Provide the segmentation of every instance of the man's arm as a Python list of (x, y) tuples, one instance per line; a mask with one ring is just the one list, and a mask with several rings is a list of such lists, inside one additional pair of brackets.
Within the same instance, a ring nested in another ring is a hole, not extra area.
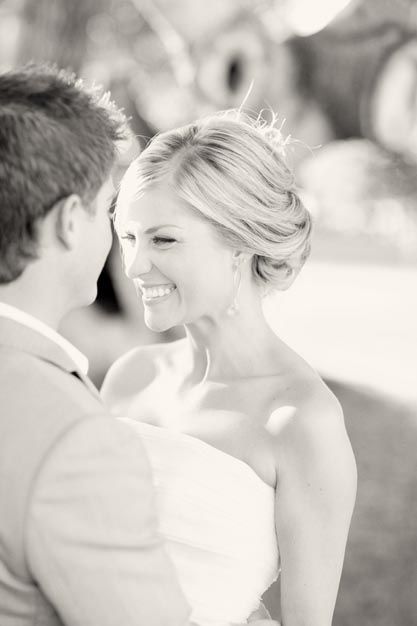
[(184, 626), (188, 624), (189, 610), (176, 579), (173, 567), (165, 553), (158, 532), (150, 470), (144, 449), (138, 437), (115, 419), (98, 417), (81, 420), (60, 438), (41, 467), (32, 491), (25, 528), (25, 540), (30, 570), (66, 626)]

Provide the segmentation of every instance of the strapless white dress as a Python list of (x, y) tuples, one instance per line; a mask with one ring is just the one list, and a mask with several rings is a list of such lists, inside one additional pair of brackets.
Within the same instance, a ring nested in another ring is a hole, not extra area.
[(278, 554), (274, 518), (274, 489), (268, 485), (244, 462), (192, 436), (126, 418), (122, 419), (138, 432), (146, 448), (153, 471), (161, 533), (166, 541), (167, 549), (176, 569), (181, 586), (192, 610), (191, 620), (200, 626), (228, 626), (234, 623), (244, 623), (252, 612), (257, 609), (262, 595), (278, 576)]

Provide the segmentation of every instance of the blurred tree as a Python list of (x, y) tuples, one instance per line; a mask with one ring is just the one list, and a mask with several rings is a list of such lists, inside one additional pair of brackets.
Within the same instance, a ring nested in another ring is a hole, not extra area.
[(417, 97), (417, 4), (415, 0), (361, 0), (352, 11), (336, 20), (323, 30), (311, 36), (295, 38), (288, 44), (299, 62), (298, 91), (319, 104), (331, 123), (337, 138), (366, 137), (378, 142), (390, 151), (403, 155), (405, 159), (417, 160)]
[(150, 138), (156, 132), (143, 119), (136, 106), (129, 86), (137, 69), (133, 48), (143, 26), (143, 22), (130, 0), (51, 0), (22, 0), (20, 15), (22, 23), (20, 41), (17, 57), (17, 64), (25, 63), (30, 60), (52, 62), (61, 67), (66, 67), (92, 81), (97, 81), (112, 92), (113, 97), (120, 106), (125, 109), (135, 134)]
[(103, 6), (103, 0), (54, 0), (24, 0), (21, 13), (22, 23), (22, 30), (17, 62), (23, 63), (33, 59), (40, 61), (52, 61), (62, 67), (68, 67), (78, 73), (81, 69), (85, 61), (87, 48), (87, 40), (86, 25), (91, 16), (101, 10)]

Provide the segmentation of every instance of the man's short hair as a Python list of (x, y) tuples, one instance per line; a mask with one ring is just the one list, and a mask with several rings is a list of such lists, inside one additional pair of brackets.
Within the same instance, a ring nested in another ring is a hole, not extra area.
[(116, 144), (123, 138), (126, 129), (124, 116), (98, 87), (88, 88), (71, 73), (51, 66), (30, 64), (18, 70), (10, 71), (0, 75), (0, 283), (8, 283), (19, 277), (29, 262), (37, 257), (37, 225), (59, 201), (72, 194), (78, 194), (86, 205), (91, 204), (110, 173), (116, 157)]

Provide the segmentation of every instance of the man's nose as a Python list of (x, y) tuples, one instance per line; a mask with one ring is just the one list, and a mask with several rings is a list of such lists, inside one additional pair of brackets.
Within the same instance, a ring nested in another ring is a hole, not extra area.
[(149, 273), (152, 267), (152, 261), (147, 251), (142, 248), (138, 247), (135, 250), (130, 252), (124, 260), (125, 270), (126, 275), (131, 279), (133, 279), (143, 274)]

